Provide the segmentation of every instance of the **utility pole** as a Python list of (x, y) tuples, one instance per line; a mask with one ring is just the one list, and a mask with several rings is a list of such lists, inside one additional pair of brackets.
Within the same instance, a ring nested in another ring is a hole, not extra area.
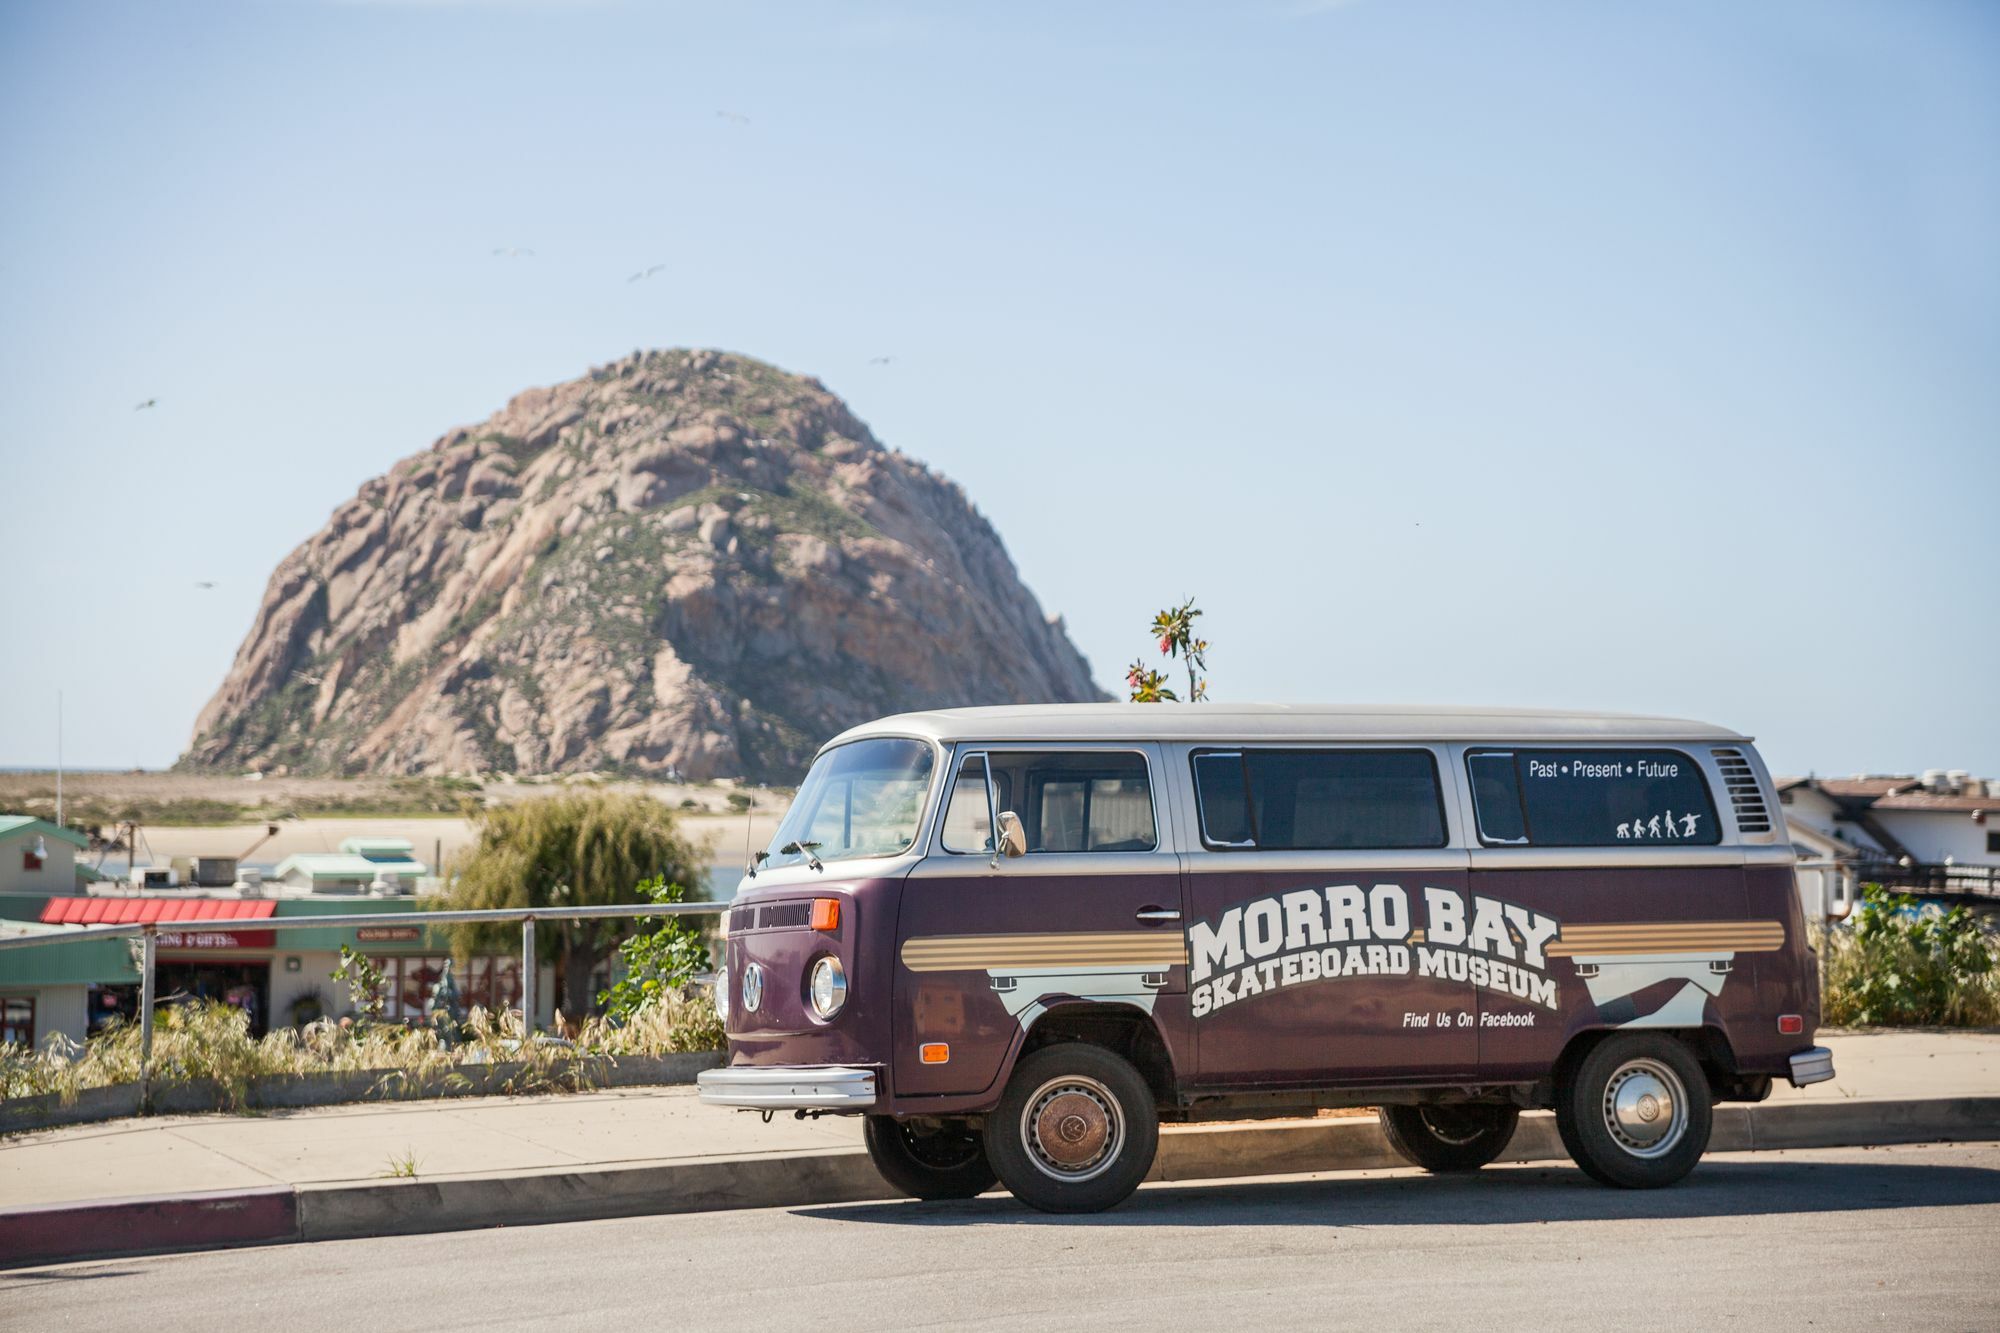
[(57, 716), (58, 734), (56, 780), (56, 824), (60, 827), (64, 827), (63, 758), (63, 692), (58, 689), (58, 705)]

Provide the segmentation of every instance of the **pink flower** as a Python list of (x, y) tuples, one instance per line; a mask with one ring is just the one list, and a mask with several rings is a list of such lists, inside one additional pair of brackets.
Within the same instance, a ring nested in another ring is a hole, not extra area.
[(1171, 651), (1173, 641), (1171, 636), (1162, 636), (1159, 641), (1159, 649), (1163, 654)]

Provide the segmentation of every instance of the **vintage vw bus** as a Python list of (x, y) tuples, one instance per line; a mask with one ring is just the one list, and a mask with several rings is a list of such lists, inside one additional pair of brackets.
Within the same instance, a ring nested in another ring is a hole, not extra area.
[(1297, 1114), (1327, 1106), (1378, 1106), (1390, 1143), (1431, 1171), (1476, 1170), (1505, 1149), (1522, 1108), (1553, 1108), (1565, 1147), (1584, 1170), (1606, 1184), (1641, 1188), (1678, 1181), (1705, 1151), (1714, 1102), (1762, 1100), (1777, 1077), (1799, 1085), (1832, 1077), (1830, 1052), (1813, 1044), (1819, 999), (1787, 842), (1766, 770), (1746, 737), (1702, 723), (1602, 714), (1260, 706), (1081, 705), (968, 709), (892, 716), (829, 742), (726, 914), (726, 974), (716, 988), (730, 1037), (728, 1066), (700, 1076), (701, 1100), (722, 1107), (863, 1115), (871, 1156), (890, 1183), (922, 1199), (973, 1196), (1000, 1180), (1025, 1203), (1057, 1212), (1104, 1209), (1127, 1197), (1151, 1167), (1160, 1122)]

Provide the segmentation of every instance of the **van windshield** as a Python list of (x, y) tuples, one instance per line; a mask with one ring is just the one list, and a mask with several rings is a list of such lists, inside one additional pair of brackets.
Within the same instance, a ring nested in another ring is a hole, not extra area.
[(857, 741), (826, 752), (815, 761), (769, 847), (768, 868), (807, 863), (805, 844), (820, 861), (899, 854), (915, 843), (935, 760), (930, 746), (922, 741), (887, 738)]

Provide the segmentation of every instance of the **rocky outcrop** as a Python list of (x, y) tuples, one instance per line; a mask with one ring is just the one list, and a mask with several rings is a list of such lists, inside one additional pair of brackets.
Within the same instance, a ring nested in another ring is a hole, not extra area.
[(1059, 619), (1044, 616), (994, 531), (953, 482), (878, 442), (821, 384), (738, 355), (680, 350), (635, 354), (567, 384), (524, 392), (481, 426), (456, 430), (366, 485), (278, 567), (229, 675), (201, 714), (183, 767), (391, 773), (610, 771), (794, 781), (818, 744), (841, 728), (891, 711), (979, 703), (1072, 701), (1103, 698)]

